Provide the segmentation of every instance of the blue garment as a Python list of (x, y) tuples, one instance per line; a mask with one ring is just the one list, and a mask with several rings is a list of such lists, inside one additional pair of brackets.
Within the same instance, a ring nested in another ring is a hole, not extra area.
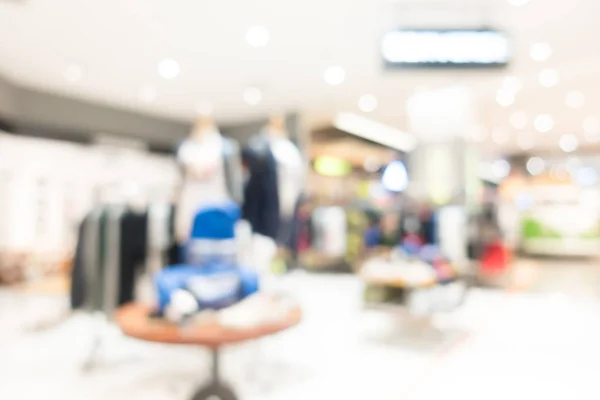
[(370, 227), (365, 230), (364, 235), (364, 243), (366, 248), (368, 249), (376, 247), (380, 245), (381, 243), (381, 232), (379, 228), (377, 227)]
[(235, 225), (240, 217), (240, 208), (235, 202), (227, 202), (221, 205), (204, 207), (198, 210), (194, 218), (191, 235), (191, 239), (201, 239), (222, 240), (235, 238)]
[(221, 205), (204, 207), (197, 211), (193, 223), (189, 242), (185, 246), (185, 253), (183, 258), (188, 265), (200, 265), (210, 262), (223, 262), (231, 264), (235, 264), (237, 260), (237, 245), (235, 239), (235, 226), (240, 217), (240, 208), (235, 202), (226, 202)]
[(192, 293), (198, 302), (200, 309), (218, 309), (227, 307), (258, 291), (259, 287), (258, 275), (255, 271), (225, 264), (212, 264), (200, 267), (187, 265), (177, 265), (171, 266), (157, 273), (154, 278), (158, 296), (159, 309), (162, 313), (171, 300), (171, 294), (177, 290), (185, 289)]
[(277, 166), (266, 135), (257, 135), (251, 139), (248, 146), (244, 150), (242, 156), (249, 175), (244, 191), (243, 218), (251, 224), (254, 232), (271, 238), (275, 240), (278, 236), (280, 215), (277, 170)]

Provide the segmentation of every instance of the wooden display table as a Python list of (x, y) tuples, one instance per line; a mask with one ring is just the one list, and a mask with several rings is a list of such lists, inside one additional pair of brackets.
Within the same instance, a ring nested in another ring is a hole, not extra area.
[(191, 400), (237, 400), (237, 397), (231, 388), (224, 384), (220, 379), (219, 372), (220, 354), (219, 350), (222, 346), (260, 338), (280, 332), (296, 326), (301, 321), (302, 313), (299, 307), (294, 308), (277, 322), (250, 328), (232, 328), (220, 325), (216, 322), (209, 322), (179, 326), (162, 319), (150, 318), (152, 308), (139, 304), (128, 304), (117, 310), (115, 318), (117, 323), (125, 335), (145, 341), (174, 344), (192, 344), (206, 347), (210, 349), (212, 354), (212, 375), (210, 381), (197, 391)]
[(386, 286), (398, 288), (409, 288), (413, 289), (418, 288), (426, 288), (433, 287), (439, 284), (439, 281), (436, 279), (430, 279), (421, 281), (417, 284), (413, 284), (406, 281), (400, 278), (387, 277), (387, 278), (381, 276), (371, 275), (364, 273), (360, 274), (362, 280), (366, 283), (369, 284), (381, 286)]

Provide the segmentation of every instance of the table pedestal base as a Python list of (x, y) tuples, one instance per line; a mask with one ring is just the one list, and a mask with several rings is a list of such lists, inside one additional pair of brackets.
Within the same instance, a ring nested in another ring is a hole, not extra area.
[(228, 387), (216, 382), (212, 382), (202, 387), (190, 400), (238, 400), (238, 399), (234, 392)]
[(218, 348), (212, 349), (212, 369), (211, 380), (197, 391), (194, 395), (191, 400), (238, 400), (238, 398), (230, 387), (221, 382), (219, 373), (220, 357), (220, 353)]

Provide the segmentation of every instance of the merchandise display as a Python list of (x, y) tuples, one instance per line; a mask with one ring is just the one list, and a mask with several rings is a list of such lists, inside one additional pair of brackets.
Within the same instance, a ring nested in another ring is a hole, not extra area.
[(0, 232), (0, 282), (5, 275), (11, 282), (39, 280), (48, 275), (56, 275), (69, 270), (74, 258), (80, 222), (94, 207), (102, 204), (132, 202), (134, 197), (142, 197), (145, 203), (167, 203), (179, 181), (175, 162), (171, 158), (126, 148), (114, 148), (98, 145), (84, 145), (49, 139), (32, 138), (0, 133), (0, 156), (3, 168), (0, 174), (0, 218), (3, 222)]
[(600, 321), (600, 101), (595, 89), (600, 61), (596, 54), (598, 0), (405, 1), (149, 1), (0, 0), (0, 382), (0, 400), (316, 400), (547, 399), (600, 400), (600, 387), (593, 378)]
[[(220, 206), (215, 206), (199, 209), (195, 215), (183, 265), (170, 265), (156, 275), (155, 279), (158, 296), (158, 312), (167, 315), (174, 315), (182, 317), (191, 317), (185, 311), (195, 312), (210, 309), (219, 309), (228, 307), (258, 291), (258, 273), (250, 266), (241, 265), (237, 258), (237, 250), (235, 246), (235, 227), (240, 217), (239, 207), (234, 203), (226, 203)], [(185, 291), (197, 302), (196, 307), (189, 307), (189, 301), (185, 300)], [(182, 319), (172, 322), (181, 322)]]
[(527, 254), (538, 255), (597, 256), (600, 252), (600, 191), (595, 188), (580, 188), (572, 184), (556, 184), (554, 185), (533, 185), (527, 192), (531, 205), (521, 213), (521, 242), (522, 248)]
[(211, 375), (209, 381), (199, 388), (195, 390), (194, 399), (205, 400), (216, 398), (227, 400), (235, 400), (239, 399), (232, 388), (221, 380), (221, 348), (227, 345), (258, 339), (292, 328), (300, 322), (302, 316), (301, 312), (297, 306), (284, 305), (280, 307), (272, 306), (279, 301), (275, 298), (263, 301), (253, 301), (247, 304), (260, 304), (263, 314), (266, 306), (277, 312), (261, 320), (257, 320), (249, 327), (236, 323), (233, 327), (222, 324), (222, 320), (231, 320), (232, 314), (240, 311), (255, 311), (256, 307), (244, 305), (244, 309), (235, 310), (218, 318), (206, 318), (198, 319), (185, 326), (181, 326), (149, 318), (150, 312), (147, 308), (134, 304), (129, 305), (118, 310), (116, 317), (117, 322), (123, 332), (132, 337), (151, 342), (196, 345), (210, 349), (212, 357)]
[[(164, 242), (153, 241), (154, 236), (148, 236), (148, 226), (156, 223), (152, 222), (158, 216), (146, 210), (139, 210), (123, 205), (113, 205), (96, 208), (85, 218), (80, 227), (79, 239), (75, 253), (75, 259), (71, 275), (72, 279), (71, 290), (71, 306), (75, 309), (81, 308), (93, 311), (102, 311), (110, 315), (116, 307), (134, 300), (136, 289), (136, 277), (145, 272), (155, 271), (154, 260), (150, 255), (166, 258), (168, 249)], [(161, 225), (160, 235), (168, 242), (174, 242), (174, 228), (172, 224), (167, 223)]]
[(193, 217), (198, 208), (232, 199), (239, 204), (243, 203), (243, 182), (241, 158), (239, 147), (236, 142), (222, 137), (211, 120), (206, 117), (202, 117), (197, 122), (189, 138), (182, 143), (177, 152), (177, 157), (184, 172), (183, 184), (177, 206), (177, 239), (179, 243), (184, 243), (188, 239)]
[[(170, 265), (155, 275), (155, 286), (158, 296), (158, 308), (148, 310), (142, 305), (130, 304), (117, 311), (117, 321), (125, 334), (145, 340), (166, 343), (194, 344), (210, 347), (213, 357), (212, 376), (210, 381), (195, 393), (194, 399), (224, 398), (232, 400), (236, 399), (234, 391), (219, 380), (220, 347), (232, 343), (258, 338), (290, 328), (299, 322), (301, 314), (296, 304), (287, 298), (259, 291), (259, 275), (255, 266), (241, 264), (237, 257), (236, 226), (240, 218), (240, 207), (231, 201), (222, 204), (198, 209), (194, 217), (184, 259), (185, 265)], [(157, 320), (162, 328), (157, 332)]]
[(464, 300), (467, 288), (459, 273), (440, 252), (437, 247), (430, 245), (420, 247), (416, 254), (410, 249), (408, 253), (402, 248), (398, 248), (371, 256), (364, 262), (360, 271), (360, 275), (365, 284), (364, 298), (367, 305), (392, 304), (405, 307), (413, 315), (430, 315), (437, 312), (452, 311), (461, 305)]

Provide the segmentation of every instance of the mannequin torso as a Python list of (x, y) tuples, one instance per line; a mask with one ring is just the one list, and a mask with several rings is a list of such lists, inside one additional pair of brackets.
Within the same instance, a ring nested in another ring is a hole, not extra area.
[(184, 180), (178, 203), (177, 210), (176, 235), (178, 242), (183, 243), (188, 239), (194, 215), (197, 209), (206, 205), (215, 204), (229, 199), (223, 165), (223, 139), (216, 129), (198, 134), (194, 134), (181, 145), (177, 153), (178, 159), (184, 170)]

